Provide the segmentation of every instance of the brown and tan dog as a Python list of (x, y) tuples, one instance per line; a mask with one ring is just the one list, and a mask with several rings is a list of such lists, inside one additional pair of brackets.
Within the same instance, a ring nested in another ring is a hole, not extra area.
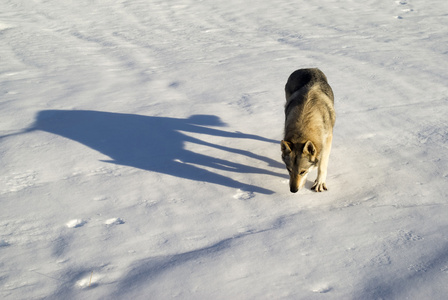
[(328, 161), (331, 149), (333, 129), (335, 122), (334, 99), (333, 92), (327, 81), (327, 79), (323, 72), (316, 68), (311, 69), (301, 69), (294, 72), (289, 77), (285, 87), (286, 102), (285, 109), (285, 123), (284, 138), (281, 142), (282, 157), (290, 176), (290, 191), (295, 193), (305, 184), (308, 173), (314, 168), (318, 167), (318, 174), (312, 189), (319, 192), (327, 189), (326, 182)]

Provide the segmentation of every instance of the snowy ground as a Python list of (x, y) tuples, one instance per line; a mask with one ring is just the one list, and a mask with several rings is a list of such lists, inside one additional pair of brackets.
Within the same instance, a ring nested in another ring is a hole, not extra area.
[[(234, 0), (116, 1), (3, 0), (0, 4), (0, 299), (445, 299), (448, 292), (448, 51), (448, 1), (366, 1), (342, 0), (318, 1), (238, 1)], [(303, 67), (318, 67), (325, 72), (335, 93), (337, 120), (329, 169), (328, 192), (318, 194), (309, 190), (315, 174), (300, 193), (290, 194), (286, 171), (281, 163), (279, 141), (282, 137), (284, 93), (283, 87), (290, 72)]]

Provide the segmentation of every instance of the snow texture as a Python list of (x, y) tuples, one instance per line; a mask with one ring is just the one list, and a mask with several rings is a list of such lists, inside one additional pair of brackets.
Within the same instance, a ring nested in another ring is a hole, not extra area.
[[(448, 2), (439, 0), (367, 1), (341, 0), (293, 2), (289, 1), (137, 0), (128, 1), (2, 0), (0, 10), (0, 299), (446, 299), (448, 292), (448, 49)], [(334, 91), (337, 117), (327, 182), (330, 191), (318, 194), (309, 190), (316, 174), (311, 174), (305, 188), (295, 195), (289, 192), (287, 172), (281, 162), (279, 142), (283, 133), (284, 84), (294, 69), (317, 66), (325, 73)]]

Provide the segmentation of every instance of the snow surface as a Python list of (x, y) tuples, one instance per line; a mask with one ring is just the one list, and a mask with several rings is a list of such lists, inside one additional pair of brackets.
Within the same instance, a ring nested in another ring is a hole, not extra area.
[[(448, 292), (448, 51), (448, 1), (366, 1), (340, 0), (318, 1), (204, 1), (6, 0), (0, 1), (0, 299), (446, 299)], [(309, 190), (315, 175), (310, 177), (305, 189), (294, 195), (289, 192), (287, 175), (279, 157), (283, 126), (284, 85), (290, 73), (302, 67), (319, 67), (327, 76), (335, 94), (337, 118), (329, 169), (328, 192), (316, 193)]]

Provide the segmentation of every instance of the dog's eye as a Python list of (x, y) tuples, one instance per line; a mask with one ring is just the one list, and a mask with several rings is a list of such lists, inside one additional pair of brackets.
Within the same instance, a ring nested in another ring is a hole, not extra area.
[(306, 172), (306, 170), (301, 170), (303, 171), (300, 171), (299, 175), (304, 175)]

